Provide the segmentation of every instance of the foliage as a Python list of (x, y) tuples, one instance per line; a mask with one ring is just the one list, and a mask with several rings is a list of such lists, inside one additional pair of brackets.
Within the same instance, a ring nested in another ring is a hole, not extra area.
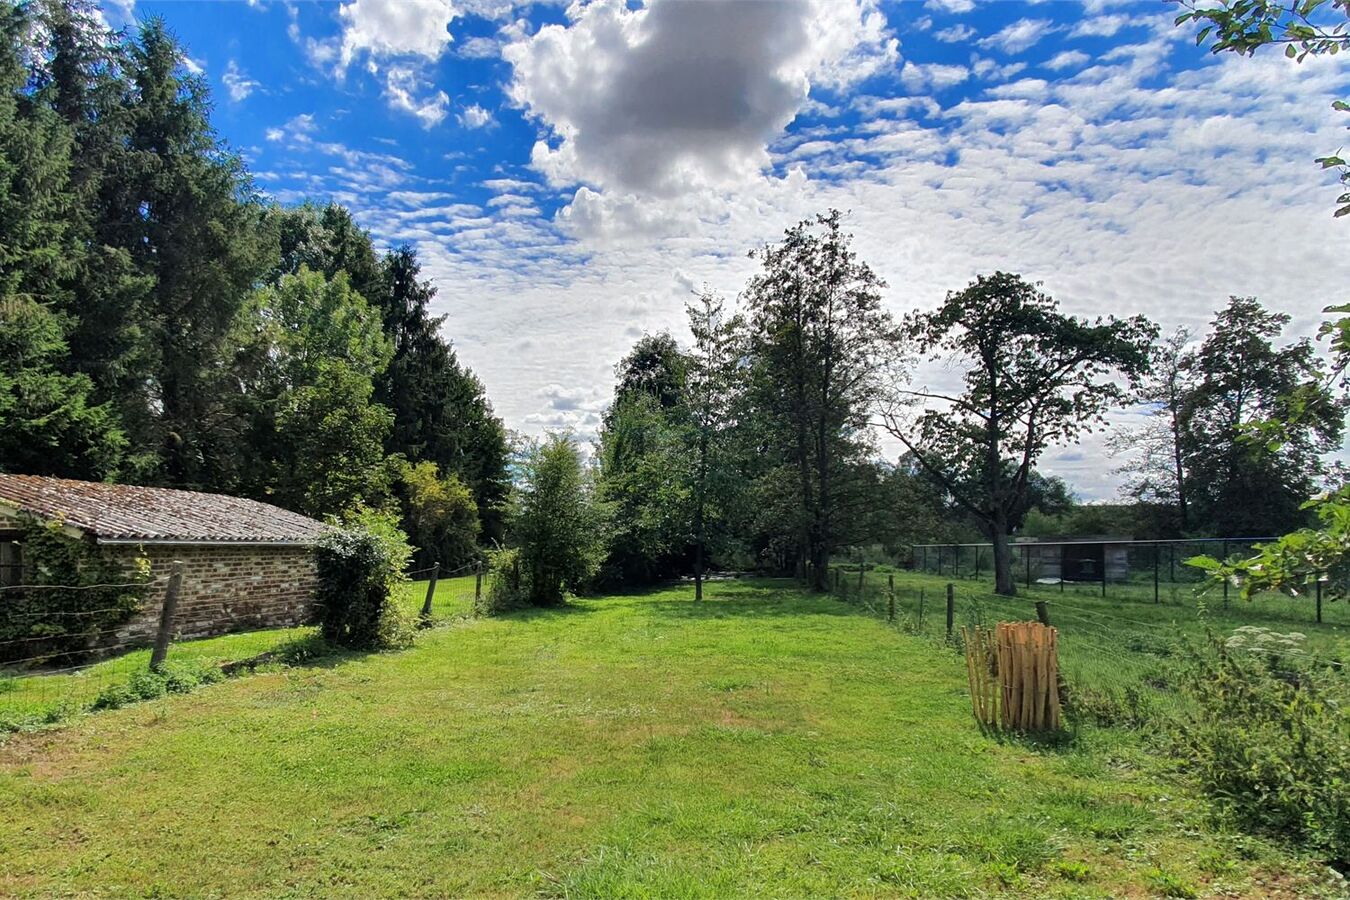
[[(806, 562), (813, 587), (824, 590), (830, 554), (840, 545), (840, 528), (847, 516), (845, 505), (856, 463), (866, 458), (871, 449), (868, 415), (881, 387), (882, 373), (896, 362), (899, 334), (880, 300), (885, 283), (852, 249), (838, 210), (833, 210), (790, 227), (779, 244), (766, 246), (754, 254), (762, 266), (746, 288), (748, 400), (755, 413), (747, 436), (783, 488), (790, 487), (794, 513), (782, 521), (796, 533), (779, 533), (775, 539), (793, 563)], [(796, 476), (789, 483), (783, 476), (789, 470)]]
[(1053, 299), (1017, 275), (1000, 272), (978, 278), (961, 292), (952, 292), (936, 311), (909, 315), (905, 327), (923, 355), (946, 358), (965, 368), (965, 392), (957, 396), (923, 388), (898, 387), (883, 414), (883, 426), (907, 448), (918, 465), (938, 481), (958, 505), (976, 519), (994, 546), (996, 586), (1000, 593), (1015, 594), (1008, 538), (1017, 516), (1026, 511), (1028, 486), (1038, 457), (1051, 445), (1069, 443), (1103, 423), (1106, 410), (1120, 406), (1130, 395), (1129, 386), (1145, 368), (1156, 328), (1141, 317), (1087, 321), (1063, 315)]
[(522, 576), (520, 548), (498, 548), (487, 552), (488, 568), (485, 587), (480, 596), (475, 598), (474, 614), (481, 616), (499, 615), (528, 605), (528, 598)]
[(434, 462), (425, 461), (412, 465), (405, 465), (401, 474), (402, 492), (406, 496), (404, 521), (409, 524), (409, 537), (417, 549), (416, 563), (423, 566), (437, 561), (446, 572), (472, 560), (478, 555), (477, 538), (480, 528), (477, 505), (470, 490), (456, 474), (442, 476)]
[(691, 482), (693, 465), (685, 437), (689, 425), (683, 404), (664, 409), (655, 395), (635, 389), (625, 394), (616, 390), (615, 404), (606, 412), (604, 426), (600, 435), (598, 497), (609, 513), (605, 558), (597, 578), (600, 584), (652, 584), (675, 575), (684, 567), (688, 554), (692, 508)]
[(224, 679), (225, 675), (220, 666), (209, 661), (199, 660), (170, 661), (165, 662), (159, 671), (142, 670), (136, 673), (127, 681), (110, 685), (101, 692), (91, 705), (94, 710), (114, 709), (140, 702), (159, 698), (168, 694), (188, 693), (201, 686), (218, 682)]
[(316, 594), (321, 630), (325, 640), (336, 646), (365, 650), (396, 649), (410, 644), (415, 630), (414, 612), (400, 606), (393, 598), (394, 588), (404, 579), (402, 574), (411, 550), (390, 517), (366, 511), (358, 516), (359, 521), (344, 528), (328, 528), (315, 546), (318, 580)]
[(604, 545), (603, 523), (599, 508), (583, 474), (580, 455), (569, 435), (553, 434), (531, 449), (525, 461), (521, 494), (512, 528), (513, 543), (519, 548), (522, 584), (527, 600), (536, 605), (553, 605), (563, 602), (565, 593), (579, 591), (596, 572), (601, 561)]
[(1178, 723), (1176, 744), (1191, 776), (1243, 827), (1298, 841), (1342, 863), (1350, 861), (1350, 717), (1346, 713), (1350, 698), (1350, 682), (1343, 672), (1321, 665), (1302, 648), (1304, 636), (1247, 626), (1226, 640), (1211, 639), (1209, 646), (1191, 651), (1183, 689), (1196, 700), (1196, 714)]
[[(1278, 348), (1273, 343), (1290, 320), (1290, 315), (1266, 311), (1255, 299), (1234, 297), (1216, 316), (1210, 334), (1184, 363), (1195, 381), (1183, 398), (1180, 452), (1186, 474), (1188, 502), (1194, 511), (1193, 521), (1203, 523), (1211, 533), (1226, 536), (1276, 534), (1307, 523), (1301, 506), (1312, 495), (1323, 468), (1322, 455), (1340, 444), (1345, 408), (1325, 387), (1318, 387), (1325, 369), (1306, 338)], [(1284, 422), (1280, 441), (1244, 440), (1250, 422), (1266, 420)], [(1297, 416), (1291, 401), (1298, 397)]]
[(59, 520), (42, 523), (30, 521), (23, 523), (20, 537), (24, 563), (24, 584), (71, 587), (11, 592), (0, 604), (0, 659), (10, 661), (27, 660), (31, 664), (74, 663), (84, 656), (104, 636), (129, 619), (141, 608), (151, 576), (149, 561), (140, 556), (128, 567), (125, 560), (111, 557), (94, 543), (66, 534)]

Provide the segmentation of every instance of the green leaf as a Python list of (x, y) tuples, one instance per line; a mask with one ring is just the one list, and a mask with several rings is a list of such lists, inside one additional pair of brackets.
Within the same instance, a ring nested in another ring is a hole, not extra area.
[(1285, 56), (1288, 58), (1293, 58), (1297, 56), (1298, 52), (1294, 45), (1286, 45)]

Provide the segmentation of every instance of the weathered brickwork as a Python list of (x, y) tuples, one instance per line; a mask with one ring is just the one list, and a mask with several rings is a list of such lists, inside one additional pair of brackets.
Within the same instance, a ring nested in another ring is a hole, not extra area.
[[(184, 563), (184, 574), (175, 617), (175, 633), (182, 638), (204, 637), (251, 629), (297, 625), (311, 621), (317, 580), (312, 552), (307, 547), (211, 546), (108, 547), (109, 552), (127, 557), (129, 566), (134, 558), (142, 554), (150, 561), (154, 577), (161, 582), (170, 573), (173, 560)], [(119, 643), (153, 640), (161, 613), (164, 589), (158, 585), (146, 595), (144, 607), (116, 636)]]

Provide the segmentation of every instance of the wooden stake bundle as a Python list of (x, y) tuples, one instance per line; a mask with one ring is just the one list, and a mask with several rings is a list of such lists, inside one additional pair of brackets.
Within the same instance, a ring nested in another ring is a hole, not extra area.
[(1061, 722), (1061, 710), (1058, 692), (1057, 629), (1036, 622), (999, 623), (993, 632), (978, 626), (971, 630), (961, 629), (966, 651), (967, 670), (974, 714), (982, 724), (1011, 731), (1059, 730)]

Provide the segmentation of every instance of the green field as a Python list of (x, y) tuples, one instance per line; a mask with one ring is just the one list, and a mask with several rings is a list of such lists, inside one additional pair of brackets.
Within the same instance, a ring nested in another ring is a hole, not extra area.
[(841, 567), (837, 595), (878, 617), (889, 617), (890, 587), (894, 583), (897, 628), (941, 640), (946, 630), (946, 585), (954, 585), (956, 630), (977, 624), (1036, 619), (1035, 600), (1046, 601), (1051, 622), (1059, 631), (1061, 669), (1071, 689), (1078, 688), (1086, 703), (1107, 719), (1136, 720), (1182, 712), (1184, 700), (1175, 689), (1174, 664), (1183, 643), (1202, 643), (1208, 633), (1225, 638), (1241, 626), (1257, 626), (1283, 633), (1296, 632), (1305, 635), (1304, 650), (1309, 659), (1344, 668), (1350, 665), (1350, 604), (1325, 602), (1322, 625), (1315, 622), (1312, 600), (1266, 594), (1248, 602), (1232, 599), (1225, 608), (1220, 590), (1197, 594), (1195, 586), (1181, 586), (1153, 601), (1152, 585), (1111, 585), (1105, 598), (1097, 585), (1018, 585), (1019, 596), (1010, 599), (993, 593), (991, 577), (951, 579), (930, 574), (879, 567), (866, 571), (861, 593), (858, 589), (858, 569)]
[(694, 604), (687, 588), (575, 601), (570, 607), (485, 620), (455, 618), (420, 635), (416, 648), (398, 653), (334, 657), (76, 720), (69, 728), (10, 736), (0, 752), (0, 895), (376, 896), (739, 896), (743, 895), (1028, 896), (1315, 895), (1311, 863), (1258, 840), (1215, 831), (1202, 804), (1162, 773), (1126, 732), (1085, 727), (1068, 744), (1049, 748), (985, 737), (971, 718), (961, 659), (949, 650), (830, 597), (806, 597), (791, 583), (713, 582), (706, 603)]
[[(132, 651), (88, 666), (73, 672), (0, 677), (0, 735), (9, 730), (39, 726), (63, 720), (86, 711), (102, 692), (115, 685), (126, 683), (134, 674), (148, 669), (151, 651), (147, 648)], [(316, 635), (317, 629), (309, 627), (260, 630), (172, 644), (168, 659), (178, 661), (189, 660), (212, 664), (223, 664), (255, 659), (266, 654), (275, 654)], [(475, 583), (474, 575), (440, 579), (433, 598), (432, 619), (445, 622), (471, 613)], [(425, 600), (427, 582), (408, 582), (400, 588), (399, 601), (408, 608), (420, 610)]]

